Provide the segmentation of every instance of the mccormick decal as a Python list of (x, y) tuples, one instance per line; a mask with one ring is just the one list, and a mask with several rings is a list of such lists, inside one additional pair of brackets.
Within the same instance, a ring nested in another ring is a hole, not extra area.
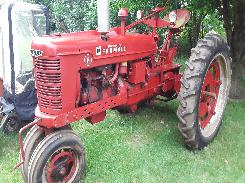
[(124, 46), (120, 44), (116, 45), (108, 45), (108, 47), (106, 48), (102, 48), (102, 46), (97, 46), (96, 49), (96, 55), (98, 56), (105, 55), (109, 54), (118, 53), (126, 52), (126, 46)]

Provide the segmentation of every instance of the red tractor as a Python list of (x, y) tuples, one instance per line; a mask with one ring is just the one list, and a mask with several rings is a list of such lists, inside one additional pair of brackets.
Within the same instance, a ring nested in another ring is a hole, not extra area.
[[(109, 0), (100, 0), (98, 8), (98, 29), (96, 30), (64, 34), (57, 34), (35, 38), (32, 43), (32, 48), (31, 52), (33, 57), (35, 78), (38, 98), (38, 106), (36, 110), (36, 120), (30, 124), (21, 129), (19, 137), (21, 148), (20, 156), (22, 160), (20, 164), (23, 177), (27, 183), (52, 182), (78, 182), (84, 174), (85, 164), (85, 156), (84, 147), (79, 138), (71, 129), (70, 124), (79, 120), (84, 119), (94, 124), (104, 120), (107, 110), (114, 109), (121, 111), (135, 112), (140, 103), (152, 101), (157, 96), (162, 96), (167, 100), (178, 98), (180, 103), (177, 114), (180, 121), (178, 127), (187, 146), (192, 149), (201, 149), (212, 141), (219, 129), (227, 100), (230, 86), (231, 71), (229, 49), (225, 40), (216, 34), (208, 34), (204, 39), (199, 41), (196, 48), (192, 49), (190, 58), (183, 74), (179, 72), (181, 65), (173, 62), (178, 47), (173, 38), (181, 32), (181, 28), (188, 22), (190, 16), (188, 10), (178, 9), (171, 12), (162, 19), (159, 14), (166, 11), (166, 7), (158, 7), (152, 10), (150, 14), (144, 17), (141, 11), (137, 13), (139, 20), (132, 24), (126, 25), (128, 14), (127, 9), (121, 9), (118, 14), (122, 27), (109, 28)], [(131, 29), (140, 23), (148, 25), (148, 31), (141, 33), (136, 32)], [(166, 30), (165, 41), (161, 39), (157, 32), (158, 27)], [(32, 127), (23, 141), (22, 137), (23, 131)]]

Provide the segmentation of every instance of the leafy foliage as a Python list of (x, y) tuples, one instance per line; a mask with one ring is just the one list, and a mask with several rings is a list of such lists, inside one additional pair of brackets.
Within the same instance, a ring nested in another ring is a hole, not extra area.
[[(27, 1), (40, 4), (43, 4), (48, 7), (51, 13), (51, 19), (53, 23), (55, 31), (63, 31), (67, 29), (72, 32), (76, 31), (94, 29), (96, 29), (97, 25), (97, 9), (96, 11), (97, 1), (95, 0), (76, 0), (72, 1), (66, 0), (51, 0), (53, 1), (45, 0), (27, 0)], [(180, 43), (187, 49), (182, 49), (185, 55), (191, 47), (195, 46), (197, 40), (202, 37), (208, 32), (213, 30), (224, 35), (223, 27), (219, 15), (216, 10), (212, 7), (210, 3), (212, 0), (207, 1), (197, 0), (193, 0), (189, 1), (185, 0), (181, 0), (177, 1), (168, 1), (168, 7), (168, 11), (178, 8), (185, 8), (191, 11), (192, 17), (189, 23), (182, 33), (180, 39)], [(110, 15), (111, 20), (110, 22), (112, 27), (121, 25), (117, 15), (119, 9), (123, 7), (128, 8), (129, 12), (129, 18), (127, 24), (132, 23), (136, 18), (136, 10), (144, 10), (145, 14), (148, 14), (151, 9), (158, 5), (164, 6), (167, 2), (167, 1), (157, 0), (150, 1), (144, 0), (111, 0), (110, 5)], [(146, 26), (138, 26), (137, 29), (145, 30)], [(158, 33), (162, 34), (163, 30)]]

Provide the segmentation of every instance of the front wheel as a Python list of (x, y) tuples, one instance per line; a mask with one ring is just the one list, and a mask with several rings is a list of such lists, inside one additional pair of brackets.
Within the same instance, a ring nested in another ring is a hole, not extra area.
[[(28, 170), (28, 165), (31, 157), (34, 150), (41, 141), (43, 138), (44, 140), (45, 134), (44, 129), (38, 126), (39, 125), (34, 125), (27, 134), (24, 140), (23, 145), (25, 154), (25, 158), (23, 163), (20, 168), (21, 168), (21, 172), (24, 180), (27, 182)], [(20, 159), (21, 161), (21, 155), (19, 155)]]
[(60, 182), (73, 183), (79, 182), (82, 177), (84, 173), (85, 165), (85, 154), (83, 145), (78, 137), (75, 133), (70, 130), (61, 130), (50, 134), (43, 139), (35, 149), (32, 155), (28, 168), (28, 183), (46, 183), (51, 182), (56, 183)]
[(229, 55), (229, 48), (225, 40), (218, 35), (214, 34), (208, 34), (204, 39), (199, 41), (194, 49), (192, 49), (191, 57), (187, 63), (187, 67), (181, 80), (181, 89), (178, 97), (180, 104), (177, 113), (177, 115), (180, 120), (178, 126), (181, 133), (187, 146), (192, 149), (201, 149), (210, 143), (214, 138), (218, 132), (221, 123), (228, 97), (231, 79), (231, 59)]

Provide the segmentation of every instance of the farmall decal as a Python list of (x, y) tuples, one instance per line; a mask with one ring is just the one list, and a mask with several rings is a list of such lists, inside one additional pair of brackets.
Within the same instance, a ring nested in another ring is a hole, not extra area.
[(126, 52), (126, 46), (124, 46), (120, 44), (116, 45), (108, 45), (108, 47), (106, 48), (102, 48), (102, 46), (97, 46), (96, 49), (96, 55), (98, 56), (105, 55), (109, 54), (118, 53)]

